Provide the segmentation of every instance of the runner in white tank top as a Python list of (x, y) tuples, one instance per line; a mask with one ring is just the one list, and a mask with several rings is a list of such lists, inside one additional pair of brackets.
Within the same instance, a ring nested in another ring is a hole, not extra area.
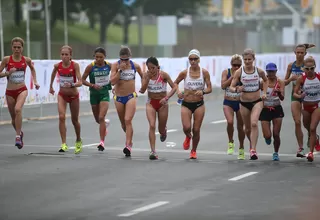
[[(179, 99), (184, 99), (181, 105), (181, 114), (182, 120), (183, 130), (186, 136), (183, 144), (183, 148), (187, 151), (190, 147), (190, 142), (192, 138), (192, 149), (190, 153), (190, 159), (197, 159), (196, 151), (200, 138), (200, 130), (202, 122), (204, 117), (205, 111), (203, 96), (212, 92), (212, 87), (210, 79), (210, 73), (205, 69), (200, 67), (199, 63), (200, 61), (200, 51), (194, 49), (189, 52), (188, 59), (189, 59), (190, 67), (184, 70), (180, 73), (175, 81), (177, 92)], [(184, 79), (184, 93), (180, 92), (179, 87), (179, 83)], [(192, 114), (194, 119), (192, 124)]]
[[(295, 98), (302, 99), (303, 113), (303, 121), (308, 122), (307, 129), (310, 134), (310, 151), (307, 157), (307, 161), (311, 162), (315, 159), (313, 154), (315, 146), (317, 150), (320, 150), (319, 143), (317, 140), (317, 136), (316, 131), (319, 123), (320, 115), (320, 110), (319, 106), (320, 100), (320, 73), (315, 72), (316, 63), (313, 57), (307, 57), (304, 62), (304, 69), (305, 73), (298, 78), (296, 85), (294, 89), (294, 94), (293, 94)], [(303, 92), (301, 94), (301, 86)]]
[(234, 74), (242, 65), (242, 59), (240, 55), (236, 54), (232, 56), (230, 63), (232, 67), (227, 69), (222, 72), (221, 83), (221, 89), (225, 90), (225, 94), (223, 102), (223, 109), (225, 117), (227, 121), (227, 131), (229, 140), (227, 154), (231, 156), (234, 152), (234, 148), (235, 146), (233, 137), (234, 133), (234, 115), (236, 115), (239, 144), (238, 160), (242, 160), (245, 159), (244, 147), (244, 143), (245, 135), (243, 127), (243, 121), (240, 112), (240, 93), (235, 93), (230, 91), (230, 87)]
[[(160, 134), (160, 141), (163, 142), (167, 139), (167, 131), (166, 127), (168, 118), (168, 108), (169, 110), (168, 102), (169, 98), (176, 92), (176, 88), (169, 74), (165, 72), (160, 70), (158, 59), (155, 57), (149, 57), (146, 62), (148, 70), (144, 75), (141, 88), (139, 92), (143, 93), (148, 89), (148, 100), (146, 104), (146, 108), (147, 118), (149, 122), (149, 139), (151, 150), (149, 157), (150, 160), (159, 159), (155, 149), (156, 139), (155, 130), (156, 124), (156, 120), (158, 117), (158, 130)], [(167, 84), (169, 84), (172, 89), (168, 94), (167, 92)]]
[[(260, 114), (260, 118), (263, 135), (267, 144), (270, 145), (272, 141), (272, 136), (274, 139), (274, 146), (273, 161), (279, 161), (279, 154), (278, 154), (280, 146), (280, 132), (282, 124), (282, 119), (284, 115), (283, 109), (280, 102), (284, 100), (284, 89), (285, 85), (283, 80), (279, 79), (276, 75), (277, 71), (277, 67), (275, 63), (270, 63), (266, 65), (266, 70), (268, 78), (268, 86), (266, 94), (266, 98), (264, 101), (264, 107)], [(273, 129), (271, 129), (271, 121), (273, 125)]]
[[(253, 160), (259, 159), (256, 152), (256, 147), (258, 139), (259, 130), (258, 129), (258, 122), (261, 111), (263, 107), (263, 101), (266, 97), (267, 85), (267, 78), (265, 72), (261, 69), (254, 66), (253, 63), (255, 59), (255, 52), (251, 49), (246, 49), (243, 54), (244, 67), (237, 70), (231, 83), (230, 90), (234, 92), (241, 92), (240, 99), (240, 110), (245, 126), (245, 131), (247, 136), (250, 141), (250, 158)], [(263, 80), (263, 95), (260, 94), (260, 78), (264, 79)], [(243, 85), (237, 86), (239, 82)]]
[[(131, 155), (133, 133), (132, 120), (135, 114), (136, 108), (136, 99), (137, 95), (135, 85), (135, 77), (137, 72), (142, 80), (143, 76), (142, 71), (140, 65), (136, 63), (131, 60), (131, 50), (127, 47), (123, 46), (120, 50), (119, 54), (120, 58), (118, 61), (112, 64), (110, 80), (111, 84), (114, 85), (114, 101), (123, 130), (126, 134), (125, 148), (124, 146), (123, 151), (126, 157), (130, 157)], [(125, 115), (127, 119), (125, 122)]]

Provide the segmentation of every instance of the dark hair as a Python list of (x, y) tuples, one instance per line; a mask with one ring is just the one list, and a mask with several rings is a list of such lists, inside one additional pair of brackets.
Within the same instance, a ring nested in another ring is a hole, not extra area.
[(151, 63), (156, 66), (159, 66), (159, 63), (157, 58), (153, 56), (152, 56), (148, 58), (146, 62), (146, 65), (148, 65), (148, 63)]
[(125, 46), (121, 46), (120, 53), (119, 51), (119, 56), (127, 56), (131, 57), (132, 53), (131, 55), (131, 51), (129, 47)]
[(315, 45), (313, 44), (306, 43), (304, 44), (298, 44), (295, 48), (295, 49), (300, 48), (305, 48), (305, 50), (315, 47)]
[(105, 57), (106, 55), (106, 50), (105, 49), (101, 47), (97, 47), (94, 52), (95, 54), (98, 53), (102, 53)]

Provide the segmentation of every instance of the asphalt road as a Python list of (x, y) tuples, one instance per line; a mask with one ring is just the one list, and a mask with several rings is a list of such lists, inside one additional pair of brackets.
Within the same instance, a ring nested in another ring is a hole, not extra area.
[[(31, 219), (52, 220), (61, 219), (94, 220), (98, 219), (171, 220), (187, 220), (191, 219), (212, 220), (258, 219), (262, 220), (281, 219), (299, 220), (305, 218), (312, 220), (320, 220), (320, 213), (317, 209), (319, 194), (318, 188), (320, 181), (320, 160), (316, 155), (313, 163), (295, 157), (297, 145), (293, 130), (293, 123), (288, 102), (284, 102), (285, 114), (281, 136), (280, 162), (271, 161), (272, 147), (266, 145), (261, 134), (257, 148), (259, 157), (258, 161), (250, 161), (248, 155), (245, 161), (237, 161), (237, 152), (232, 156), (226, 155), (227, 145), (227, 136), (221, 100), (206, 101), (206, 114), (202, 128), (197, 160), (188, 160), (189, 152), (182, 149), (184, 137), (181, 129), (180, 106), (174, 104), (170, 106), (168, 126), (169, 133), (166, 142), (161, 143), (157, 135), (158, 161), (149, 161), (148, 124), (143, 106), (137, 111), (133, 122), (134, 128), (134, 146), (131, 159), (124, 158), (122, 151), (125, 136), (119, 124), (117, 115), (112, 111), (107, 117), (112, 121), (106, 141), (106, 152), (98, 152), (95, 145), (99, 142), (98, 127), (90, 115), (80, 117), (84, 150), (80, 155), (74, 155), (72, 147), (68, 153), (57, 153), (61, 143), (58, 128), (58, 123), (56, 119), (24, 122), (23, 126), (25, 146), (21, 151), (14, 147), (14, 133), (11, 125), (2, 125), (0, 135), (0, 219)], [(67, 139), (69, 146), (74, 146), (75, 134), (69, 117), (67, 121), (68, 129)], [(248, 143), (246, 139), (246, 152), (248, 152)]]

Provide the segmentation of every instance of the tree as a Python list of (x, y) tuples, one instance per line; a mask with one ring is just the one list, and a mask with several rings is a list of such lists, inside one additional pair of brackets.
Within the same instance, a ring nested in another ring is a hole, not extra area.
[[(53, 28), (55, 25), (57, 20), (62, 20), (64, 19), (63, 8), (63, 0), (52, 0), (51, 8), (51, 27)], [(76, 0), (67, 0), (67, 9), (68, 21), (70, 17), (70, 13), (75, 12), (79, 12), (79, 10), (77, 6), (78, 1)]]
[(15, 24), (16, 26), (20, 26), (22, 17), (21, 6), (20, 0), (15, 0), (14, 3), (14, 18)]
[(83, 0), (77, 2), (81, 2), (82, 9), (86, 9), (93, 13), (97, 14), (99, 16), (100, 28), (100, 44), (105, 44), (107, 41), (106, 30), (107, 32), (108, 27), (111, 23), (116, 15), (118, 14), (121, 9), (123, 5), (123, 1), (121, 0)]

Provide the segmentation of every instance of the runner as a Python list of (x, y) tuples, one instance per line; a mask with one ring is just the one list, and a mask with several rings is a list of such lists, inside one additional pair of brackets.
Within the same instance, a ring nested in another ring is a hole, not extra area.
[(82, 141), (80, 135), (81, 129), (79, 119), (79, 105), (80, 107), (79, 98), (79, 94), (77, 88), (78, 87), (82, 86), (82, 81), (81, 77), (79, 64), (71, 60), (72, 52), (72, 47), (65, 45), (60, 49), (61, 57), (62, 61), (58, 63), (54, 64), (54, 68), (52, 72), (50, 86), (50, 92), (53, 96), (55, 92), (53, 88), (53, 84), (55, 77), (58, 72), (59, 76), (60, 84), (60, 89), (57, 97), (58, 101), (59, 123), (59, 129), (62, 141), (62, 145), (58, 152), (64, 152), (68, 151), (68, 147), (66, 143), (66, 133), (67, 131), (65, 122), (66, 116), (66, 112), (67, 102), (70, 106), (71, 118), (76, 134), (75, 151), (76, 155), (82, 151)]
[[(273, 161), (279, 161), (279, 150), (281, 141), (280, 140), (280, 132), (282, 125), (282, 119), (284, 115), (283, 109), (281, 103), (284, 99), (284, 89), (285, 85), (284, 81), (278, 78), (276, 74), (277, 74), (277, 67), (275, 63), (270, 63), (266, 65), (266, 69), (268, 80), (268, 87), (266, 93), (267, 96), (264, 102), (264, 107), (261, 112), (259, 120), (261, 121), (262, 131), (267, 145), (270, 145), (272, 140), (271, 138), (273, 135), (274, 141), (273, 143), (274, 145)], [(272, 121), (273, 127), (272, 132), (270, 127)]]
[[(168, 101), (173, 95), (176, 91), (175, 86), (169, 74), (165, 72), (160, 70), (159, 62), (156, 57), (149, 57), (146, 62), (148, 69), (147, 74), (145, 72), (140, 93), (144, 93), (147, 88), (148, 92), (148, 100), (146, 104), (146, 110), (147, 118), (149, 122), (149, 139), (151, 150), (149, 157), (150, 160), (159, 159), (155, 149), (156, 139), (155, 131), (157, 114), (158, 116), (158, 130), (160, 134), (160, 141), (163, 142), (167, 139), (167, 131), (166, 127), (168, 118), (168, 112), (169, 108), (168, 105)], [(171, 86), (171, 90), (167, 95), (167, 83)]]
[(126, 139), (125, 146), (123, 152), (126, 157), (130, 157), (133, 144), (132, 141), (133, 133), (132, 120), (134, 116), (136, 109), (136, 100), (137, 94), (135, 90), (135, 74), (137, 71), (140, 76), (142, 80), (143, 77), (142, 72), (140, 65), (131, 61), (131, 50), (127, 47), (123, 46), (120, 50), (119, 54), (120, 58), (118, 62), (112, 64), (111, 75), (110, 80), (112, 85), (115, 85), (114, 90), (114, 96), (115, 104), (118, 114), (123, 130), (126, 134)]
[[(319, 123), (320, 117), (320, 110), (319, 106), (320, 98), (320, 74), (315, 72), (316, 63), (313, 57), (307, 57), (304, 62), (304, 68), (305, 73), (301, 76), (300, 75), (297, 81), (296, 80), (296, 85), (294, 89), (294, 95), (293, 93), (294, 98), (298, 99), (302, 99), (302, 104), (303, 108), (302, 112), (303, 118), (304, 123), (310, 135), (310, 151), (307, 157), (308, 162), (312, 162), (314, 159), (314, 154), (313, 156), (314, 149), (317, 144), (316, 135), (317, 137), (316, 131)], [(300, 90), (302, 86), (302, 91)]]
[[(296, 61), (293, 62), (288, 65), (285, 78), (285, 84), (288, 85), (291, 81), (293, 84), (292, 88), (291, 101), (291, 109), (292, 115), (295, 125), (295, 133), (298, 144), (298, 150), (296, 156), (301, 158), (305, 157), (305, 154), (303, 144), (303, 134), (301, 126), (301, 100), (293, 98), (294, 86), (296, 85), (296, 81), (298, 77), (302, 75), (303, 71), (303, 68), (304, 58), (307, 53), (307, 49), (315, 47), (315, 45), (313, 44), (300, 44), (298, 45), (297, 45), (294, 52), (296, 56)], [(308, 139), (308, 144), (309, 142), (309, 137)]]
[[(197, 155), (196, 151), (200, 140), (200, 131), (202, 123), (205, 113), (205, 107), (204, 103), (203, 96), (212, 92), (212, 87), (210, 79), (210, 75), (208, 71), (199, 65), (200, 61), (200, 51), (194, 49), (189, 52), (188, 56), (190, 67), (182, 71), (178, 76), (174, 83), (177, 89), (178, 98), (183, 99), (181, 106), (181, 118), (184, 132), (186, 136), (183, 145), (184, 150), (188, 150), (190, 147), (190, 142), (192, 138), (192, 149), (190, 153), (190, 159), (197, 159)], [(179, 87), (179, 83), (184, 79), (184, 93), (180, 92)], [(193, 124), (192, 121), (192, 115), (193, 117)]]
[[(24, 40), (19, 37), (14, 37), (11, 41), (12, 50), (13, 54), (9, 56), (6, 56), (2, 59), (0, 67), (0, 78), (7, 77), (6, 98), (7, 103), (9, 112), (11, 117), (11, 121), (12, 125), (15, 130), (16, 134), (15, 141), (15, 146), (19, 149), (23, 148), (24, 145), (23, 140), (24, 133), (22, 131), (22, 109), (24, 105), (26, 99), (28, 95), (28, 91), (25, 82), (25, 76), (27, 65), (30, 69), (34, 85), (37, 90), (40, 88), (39, 84), (37, 83), (36, 72), (31, 58), (22, 55), (23, 51), (24, 44)], [(5, 69), (6, 67), (6, 72), (1, 72)]]
[[(267, 78), (263, 70), (253, 65), (255, 58), (255, 52), (251, 49), (245, 49), (243, 55), (243, 60), (245, 65), (241, 68), (236, 71), (233, 79), (231, 83), (230, 90), (234, 92), (240, 92), (240, 110), (245, 126), (245, 132), (247, 136), (250, 141), (250, 156), (251, 160), (257, 160), (258, 158), (256, 148), (259, 133), (258, 124), (259, 117), (263, 107), (263, 101), (266, 97), (267, 85)], [(260, 94), (260, 78), (264, 79), (263, 80), (263, 89), (264, 93)], [(241, 81), (241, 86), (237, 85)]]
[[(104, 151), (104, 145), (105, 137), (107, 134), (107, 127), (111, 121), (105, 118), (109, 107), (110, 97), (109, 91), (113, 88), (111, 88), (110, 80), (109, 76), (111, 68), (111, 64), (105, 60), (106, 56), (106, 52), (104, 48), (98, 46), (94, 52), (95, 61), (94, 61), (86, 67), (84, 74), (82, 76), (82, 81), (83, 85), (90, 87), (90, 102), (95, 120), (99, 125), (100, 142), (97, 147), (99, 151)], [(89, 75), (90, 83), (86, 80)]]
[(231, 57), (231, 66), (233, 67), (227, 69), (222, 72), (221, 88), (225, 90), (225, 95), (223, 103), (223, 109), (225, 117), (227, 121), (227, 129), (228, 137), (229, 141), (227, 154), (232, 155), (234, 152), (234, 146), (235, 148), (233, 136), (234, 132), (234, 112), (236, 115), (239, 144), (239, 148), (238, 159), (241, 160), (245, 159), (244, 149), (244, 145), (245, 133), (243, 127), (243, 121), (239, 110), (240, 108), (240, 93), (234, 93), (230, 91), (229, 87), (233, 78), (235, 71), (239, 69), (242, 65), (242, 60), (240, 55), (236, 54)]

